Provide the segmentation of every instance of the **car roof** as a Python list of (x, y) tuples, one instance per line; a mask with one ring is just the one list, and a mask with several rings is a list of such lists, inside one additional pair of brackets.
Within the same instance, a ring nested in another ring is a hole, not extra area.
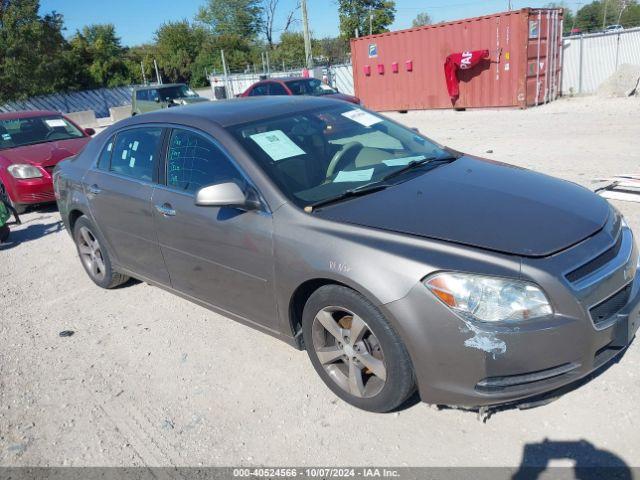
[(64, 115), (61, 113), (56, 111), (46, 110), (31, 110), (29, 111), (21, 111), (0, 113), (0, 120), (11, 120), (25, 118), (29, 118), (56, 115), (54, 116)]
[(159, 89), (171, 87), (182, 86), (186, 86), (186, 84), (182, 83), (171, 83), (169, 84), (150, 85), (138, 86), (134, 87), (133, 90), (136, 91), (154, 89)]
[(174, 123), (190, 125), (200, 124), (204, 122), (215, 123), (223, 127), (227, 127), (271, 118), (283, 115), (289, 115), (317, 108), (345, 105), (343, 101), (328, 98), (301, 96), (262, 96), (258, 97), (244, 97), (228, 100), (206, 102), (160, 110), (135, 116), (122, 122), (130, 125), (146, 123)]

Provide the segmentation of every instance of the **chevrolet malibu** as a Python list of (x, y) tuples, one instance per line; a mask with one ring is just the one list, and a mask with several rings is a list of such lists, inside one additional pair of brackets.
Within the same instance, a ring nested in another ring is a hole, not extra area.
[(53, 171), (58, 162), (79, 152), (88, 142), (95, 131), (91, 129), (83, 130), (70, 120), (57, 112), (49, 111), (27, 111), (23, 112), (0, 113), (0, 194), (11, 203), (20, 214), (30, 205), (55, 202), (52, 181)]
[(580, 186), (519, 168), (458, 153), (380, 115), (344, 102), (325, 98), (265, 97), (179, 107), (125, 120), (100, 133), (79, 156), (61, 163), (54, 176), (59, 209), (88, 275), (99, 287), (114, 288), (133, 276), (306, 350), (318, 375), (338, 397), (364, 410), (386, 412), (397, 408), (417, 389), (424, 402), (477, 409), (526, 403), (576, 382), (623, 353), (639, 326), (638, 253), (632, 233), (621, 216), (609, 203)]

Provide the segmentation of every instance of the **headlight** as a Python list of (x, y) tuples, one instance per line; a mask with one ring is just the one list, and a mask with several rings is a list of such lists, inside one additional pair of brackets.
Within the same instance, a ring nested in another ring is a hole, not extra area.
[(25, 164), (16, 164), (8, 167), (7, 169), (11, 175), (15, 178), (20, 179), (26, 179), (42, 177), (42, 172), (37, 168), (33, 166)]
[(534, 284), (522, 281), (503, 278), (451, 272), (436, 273), (424, 280), (424, 285), (452, 310), (480, 321), (487, 322), (512, 321), (525, 320), (552, 314), (553, 311), (546, 296), (540, 288)]

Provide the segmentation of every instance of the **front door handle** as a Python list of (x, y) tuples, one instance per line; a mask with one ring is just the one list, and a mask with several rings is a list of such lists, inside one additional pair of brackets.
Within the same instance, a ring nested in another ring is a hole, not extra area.
[(176, 212), (170, 204), (166, 203), (163, 203), (165, 204), (155, 206), (156, 210), (162, 215), (166, 217), (171, 216), (175, 216)]
[(101, 189), (99, 188), (97, 184), (92, 184), (88, 189), (91, 194), (96, 195), (100, 194), (101, 193)]

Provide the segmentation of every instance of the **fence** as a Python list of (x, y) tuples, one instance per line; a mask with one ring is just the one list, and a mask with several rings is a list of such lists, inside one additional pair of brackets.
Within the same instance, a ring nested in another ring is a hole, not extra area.
[[(244, 73), (242, 74), (230, 74), (226, 76), (214, 74), (210, 76), (210, 82), (213, 88), (225, 86), (228, 98), (232, 98), (241, 94), (254, 83), (260, 80), (266, 74), (254, 73)], [(330, 84), (342, 93), (349, 94), (354, 94), (354, 84), (352, 72), (352, 66), (348, 64), (325, 67), (315, 67), (312, 74), (317, 78), (327, 75)], [(302, 68), (279, 71), (271, 72), (267, 75), (269, 78), (288, 77), (302, 77), (303, 72)]]
[(562, 94), (585, 94), (594, 93), (602, 83), (615, 73), (620, 65), (627, 64), (633, 64), (640, 65), (640, 27), (619, 32), (592, 34), (564, 39), (564, 53)]
[(110, 117), (109, 108), (114, 107), (129, 105), (131, 104), (131, 95), (132, 87), (127, 86), (107, 89), (107, 88), (77, 92), (61, 93), (35, 97), (22, 101), (14, 101), (0, 106), (0, 112), (8, 112), (26, 110), (51, 110), (66, 113), (89, 110), (93, 110), (97, 117)]

